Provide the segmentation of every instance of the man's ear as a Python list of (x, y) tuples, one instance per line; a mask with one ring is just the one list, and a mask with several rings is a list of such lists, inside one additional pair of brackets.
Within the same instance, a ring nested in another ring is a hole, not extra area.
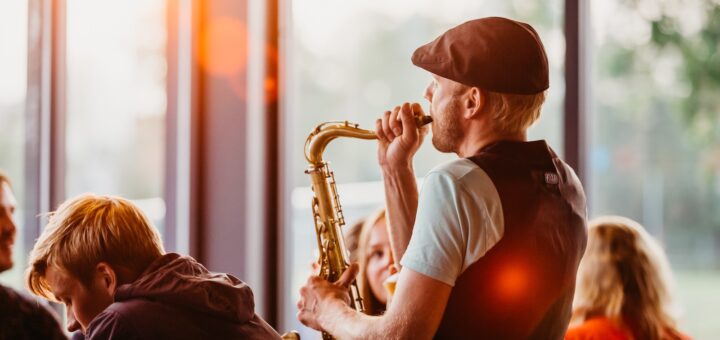
[(464, 111), (464, 118), (469, 119), (473, 118), (480, 114), (485, 104), (485, 95), (483, 91), (476, 87), (471, 87), (466, 93), (464, 103), (465, 104)]
[(102, 289), (107, 290), (110, 296), (114, 296), (114, 294), (118, 285), (118, 277), (116, 272), (108, 263), (104, 262), (99, 262), (96, 267), (96, 277)]

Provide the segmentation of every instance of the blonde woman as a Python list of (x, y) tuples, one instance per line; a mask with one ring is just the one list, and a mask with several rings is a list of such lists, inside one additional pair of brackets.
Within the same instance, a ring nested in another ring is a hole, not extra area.
[(607, 216), (593, 219), (589, 224), (588, 246), (579, 268), (573, 317), (575, 322), (583, 322), (569, 329), (565, 339), (685, 339), (689, 338), (677, 330), (675, 321), (669, 312), (670, 298), (670, 271), (668, 262), (662, 248), (644, 229), (640, 224), (627, 218), (616, 216)]
[[(359, 272), (356, 279), (366, 315), (380, 315), (385, 311), (389, 298), (389, 293), (386, 287), (386, 281), (395, 271), (393, 265), (394, 258), (391, 251), (384, 207), (349, 226), (344, 236), (345, 245), (349, 253), (349, 259), (351, 263), (359, 263)], [(317, 274), (321, 268), (317, 260), (312, 263), (313, 273)]]
[(391, 267), (393, 260), (388, 233), (384, 208), (369, 216), (364, 222), (360, 231), (358, 243), (358, 248), (356, 252), (356, 258), (359, 264), (359, 273), (357, 279), (360, 294), (363, 299), (366, 314), (371, 315), (380, 315), (385, 311), (388, 300), (389, 293), (384, 284), (387, 279), (391, 274)]

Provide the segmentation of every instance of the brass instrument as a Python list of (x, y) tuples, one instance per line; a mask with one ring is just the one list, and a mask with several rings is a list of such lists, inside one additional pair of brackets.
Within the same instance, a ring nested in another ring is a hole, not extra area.
[[(333, 173), (330, 169), (328, 163), (322, 160), (322, 155), (327, 145), (333, 140), (339, 137), (348, 137), (369, 140), (378, 139), (374, 131), (358, 128), (358, 124), (342, 121), (321, 123), (309, 134), (304, 147), (304, 153), (309, 165), (305, 173), (310, 174), (314, 196), (311, 202), (319, 251), (320, 277), (334, 283), (348, 267), (348, 256), (343, 237), (341, 228), (345, 223)], [(360, 312), (364, 312), (363, 305), (356, 282), (353, 281), (350, 288), (351, 307)], [(416, 121), (418, 128), (433, 121), (430, 116), (416, 116)], [(322, 334), (324, 340), (333, 339), (331, 335), (324, 332)]]

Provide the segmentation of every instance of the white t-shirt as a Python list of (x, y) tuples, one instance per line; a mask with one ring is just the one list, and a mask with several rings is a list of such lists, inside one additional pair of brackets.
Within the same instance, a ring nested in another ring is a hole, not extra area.
[(503, 237), (504, 225), (501, 203), (498, 192), (486, 172), (469, 159), (457, 159), (436, 167), (426, 175), (420, 194), (416, 220), (409, 245), (401, 261), (401, 265), (419, 273), (453, 286), (456, 280), (468, 267), (479, 259)]

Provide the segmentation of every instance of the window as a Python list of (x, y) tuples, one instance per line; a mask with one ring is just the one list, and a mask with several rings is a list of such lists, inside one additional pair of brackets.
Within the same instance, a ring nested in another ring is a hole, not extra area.
[[(564, 39), (562, 21), (563, 2), (557, 0), (548, 2), (524, 1), (503, 2), (470, 0), (453, 2), (452, 6), (438, 6), (436, 1), (349, 1), (308, 0), (292, 3), (290, 37), (287, 47), (288, 86), (285, 106), (291, 121), (287, 151), (293, 171), (289, 176), (292, 193), (292, 213), (288, 232), (291, 248), (285, 272), (289, 273), (293, 295), (285, 303), (284, 320), (296, 321), (294, 303), (297, 298), (297, 288), (306, 279), (316, 244), (310, 209), (309, 181), (303, 170), (306, 166), (302, 146), (311, 130), (319, 123), (334, 120), (348, 120), (373, 130), (375, 119), (385, 111), (406, 101), (421, 103), (427, 110), (427, 103), (422, 94), (431, 77), (427, 72), (412, 65), (410, 58), (415, 48), (430, 41), (446, 30), (468, 20), (486, 16), (502, 15), (533, 23), (543, 39), (551, 64), (551, 89), (540, 120), (530, 131), (530, 139), (548, 139), (558, 153), (562, 153), (562, 105), (564, 97), (563, 65), (564, 61)], [(331, 143), (324, 156), (335, 172), (341, 201), (348, 225), (383, 204), (384, 195), (376, 155), (375, 141), (343, 139)], [(456, 156), (441, 154), (433, 149), (428, 137), (415, 159), (416, 176), (422, 176), (434, 166)], [(308, 330), (298, 324), (293, 324), (294, 329)]]
[(67, 2), (67, 61), (66, 196), (71, 197), (84, 192), (117, 195), (131, 199), (140, 206), (163, 234), (165, 210), (163, 195), (165, 157), (166, 67), (165, 51), (167, 38), (165, 22), (165, 0), (123, 2), (109, 1), (80, 0)]
[(708, 320), (720, 311), (720, 198), (720, 127), (717, 117), (720, 100), (716, 94), (720, 86), (720, 55), (716, 52), (720, 39), (716, 33), (720, 20), (720, 6), (704, 0), (670, 1), (665, 2), (612, 0), (591, 2), (593, 29), (590, 37), (593, 41), (590, 80), (592, 94), (589, 150), (590, 180), (587, 184), (592, 217), (606, 214), (623, 215), (637, 220), (662, 242), (667, 252), (677, 280), (675, 294), (681, 308), (680, 327), (698, 339), (720, 338), (720, 324)]
[(6, 172), (13, 183), (13, 191), (19, 203), (15, 215), (18, 230), (16, 235), (13, 253), (14, 265), (12, 269), (0, 274), (0, 282), (15, 288), (22, 288), (22, 277), (25, 267), (26, 244), (23, 239), (24, 167), (25, 133), (25, 123), (24, 119), (27, 76), (28, 6), (27, 1), (9, 1), (0, 3), (0, 45), (2, 49), (0, 56), (0, 73), (3, 79), (0, 83), (0, 168)]

